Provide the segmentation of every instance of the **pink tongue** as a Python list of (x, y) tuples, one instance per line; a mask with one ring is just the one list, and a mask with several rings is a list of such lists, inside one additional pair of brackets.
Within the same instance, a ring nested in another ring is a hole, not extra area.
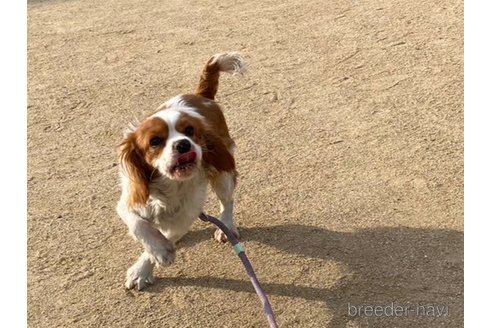
[(182, 155), (178, 158), (177, 163), (179, 165), (181, 165), (193, 162), (195, 161), (196, 157), (197, 156), (195, 152), (189, 152), (187, 153)]

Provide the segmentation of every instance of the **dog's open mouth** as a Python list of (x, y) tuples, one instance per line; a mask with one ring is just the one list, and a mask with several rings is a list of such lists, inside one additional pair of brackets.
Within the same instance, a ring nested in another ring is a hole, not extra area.
[(177, 159), (176, 164), (172, 167), (171, 172), (178, 175), (178, 176), (185, 175), (190, 171), (196, 166), (196, 162), (197, 156), (196, 152), (189, 152), (182, 155)]

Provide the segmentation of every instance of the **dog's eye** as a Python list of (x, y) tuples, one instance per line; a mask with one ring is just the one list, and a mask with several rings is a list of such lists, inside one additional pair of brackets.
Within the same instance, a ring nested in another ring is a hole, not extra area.
[(193, 136), (194, 132), (194, 128), (191, 126), (187, 126), (184, 131), (184, 134), (187, 136)]
[(163, 139), (159, 137), (153, 137), (150, 141), (150, 146), (154, 148), (158, 147), (159, 146), (163, 143)]

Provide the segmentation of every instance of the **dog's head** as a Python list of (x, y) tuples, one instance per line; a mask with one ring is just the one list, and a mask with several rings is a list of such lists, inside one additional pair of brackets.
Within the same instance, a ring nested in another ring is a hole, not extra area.
[(207, 119), (192, 108), (181, 107), (173, 107), (160, 110), (129, 130), (120, 146), (120, 158), (123, 171), (129, 179), (130, 187), (129, 206), (145, 205), (149, 196), (149, 183), (156, 178), (163, 177), (177, 182), (181, 182), (191, 179), (202, 169), (213, 167), (218, 171), (234, 169), (234, 159), (221, 139), (213, 125), (208, 124)]

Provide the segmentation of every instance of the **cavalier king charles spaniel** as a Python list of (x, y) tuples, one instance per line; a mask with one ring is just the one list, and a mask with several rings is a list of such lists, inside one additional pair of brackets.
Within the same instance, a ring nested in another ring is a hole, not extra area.
[[(220, 72), (241, 73), (245, 68), (244, 58), (238, 53), (233, 52), (214, 55), (209, 59), (201, 75), (196, 93), (176, 96), (158, 107), (156, 111), (140, 123), (132, 125), (125, 134), (119, 150), (121, 187), (122, 193), (117, 206), (117, 212), (128, 228), (131, 236), (143, 245), (144, 251), (136, 263), (128, 269), (125, 286), (130, 289), (135, 287), (139, 290), (154, 282), (152, 271), (156, 264), (164, 266), (172, 264), (175, 258), (175, 243), (186, 234), (203, 209), (206, 199), (208, 182), (220, 201), (220, 220), (239, 238), (238, 232), (233, 220), (233, 192), (235, 187), (237, 174), (235, 167), (234, 152), (235, 144), (229, 133), (221, 108), (214, 100), (217, 91)], [(219, 241), (224, 242), (228, 239), (222, 231), (216, 230), (214, 236)]]

